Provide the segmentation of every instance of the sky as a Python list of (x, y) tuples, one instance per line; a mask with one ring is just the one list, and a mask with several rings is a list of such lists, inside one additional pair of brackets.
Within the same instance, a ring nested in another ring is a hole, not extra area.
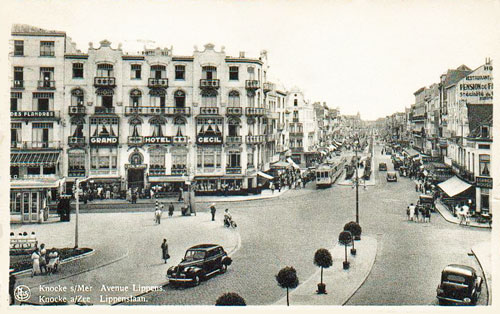
[(195, 45), (201, 48), (208, 42), (215, 44), (217, 51), (224, 45), (227, 55), (238, 56), (239, 51), (245, 51), (247, 57), (258, 57), (261, 50), (267, 50), (269, 66), (268, 78), (289, 89), (296, 86), (303, 90), (308, 100), (326, 102), (329, 107), (338, 107), (343, 115), (360, 113), (363, 119), (373, 120), (400, 111), (414, 103), (413, 93), (420, 88), (438, 82), (440, 75), (463, 64), (473, 69), (483, 64), (487, 56), (493, 58), (500, 50), (500, 1), (322, 1), (318, 0), (300, 1), (221, 1), (162, 1), (156, 0), (124, 1), (29, 1), (17, 0), (2, 9), (3, 33), (8, 35), (12, 23), (28, 24), (47, 29), (65, 31), (83, 52), (91, 41), (97, 47), (100, 40), (109, 39), (115, 48), (121, 42), (125, 51), (135, 53), (145, 47), (173, 47), (174, 55), (192, 55)]

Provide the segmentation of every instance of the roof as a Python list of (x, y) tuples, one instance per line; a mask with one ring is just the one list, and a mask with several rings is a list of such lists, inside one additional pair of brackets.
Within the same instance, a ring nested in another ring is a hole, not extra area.
[(11, 29), (11, 33), (14, 34), (20, 34), (41, 35), (46, 35), (61, 36), (65, 36), (66, 34), (65, 32), (52, 30), (47, 30), (37, 27), (25, 24), (13, 24)]
[(12, 152), (11, 155), (11, 163), (10, 161), (11, 166), (27, 166), (34, 165), (38, 166), (41, 165), (54, 166), (58, 163), (59, 157), (59, 152)]
[(467, 104), (468, 113), (469, 129), (469, 137), (481, 137), (481, 132), (480, 127), (483, 125), (487, 125), (492, 123), (493, 113), (493, 105), (489, 104)]
[(190, 248), (189, 249), (189, 250), (194, 249), (207, 250), (212, 249), (218, 247), (220, 247), (220, 245), (212, 244), (198, 244), (200, 245), (196, 245)]
[(463, 275), (470, 276), (471, 276), (475, 273), (475, 269), (469, 266), (456, 264), (449, 264), (451, 265), (447, 265), (443, 270), (443, 272), (448, 272), (459, 273)]
[(473, 71), (465, 65), (462, 65), (456, 69), (447, 71), (445, 80), (443, 84), (445, 88), (455, 85), (455, 84), (470, 73)]

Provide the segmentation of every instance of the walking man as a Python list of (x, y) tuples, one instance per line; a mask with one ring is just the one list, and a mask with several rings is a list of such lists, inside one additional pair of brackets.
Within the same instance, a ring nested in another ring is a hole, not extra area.
[(167, 240), (165, 239), (163, 239), (163, 243), (161, 244), (162, 254), (162, 260), (163, 258), (165, 265), (167, 262), (167, 261), (170, 257), (170, 255), (168, 253), (168, 247)]
[(157, 205), (155, 212), (156, 223), (160, 224), (161, 222), (161, 217), (162, 213), (160, 208)]
[(179, 195), (178, 200), (179, 202), (183, 200), (183, 190), (181, 186), (179, 189)]
[(213, 203), (210, 205), (210, 209), (212, 217), (212, 221), (215, 221), (215, 217), (216, 211), (215, 203)]

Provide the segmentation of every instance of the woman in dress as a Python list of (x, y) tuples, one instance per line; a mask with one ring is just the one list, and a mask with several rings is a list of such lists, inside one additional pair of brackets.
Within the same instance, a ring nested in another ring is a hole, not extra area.
[(42, 243), (40, 247), (40, 253), (39, 251), (40, 256), (39, 261), (40, 273), (42, 274), (47, 273), (47, 253), (44, 242)]
[(38, 275), (36, 274), (40, 273), (40, 262), (39, 264), (40, 255), (38, 249), (37, 249), (32, 253), (31, 257), (32, 261), (32, 272), (31, 276)]

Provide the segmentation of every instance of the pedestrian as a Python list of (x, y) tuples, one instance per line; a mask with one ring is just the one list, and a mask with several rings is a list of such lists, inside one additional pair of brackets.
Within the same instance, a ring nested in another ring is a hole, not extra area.
[(168, 252), (168, 244), (166, 239), (163, 239), (163, 243), (161, 244), (162, 254), (162, 260), (163, 258), (165, 265), (170, 257), (170, 256)]
[(308, 182), (306, 177), (305, 176), (302, 180), (303, 186), (303, 188), (305, 188), (307, 183)]
[(42, 274), (46, 274), (47, 272), (47, 257), (46, 255), (47, 253), (44, 242), (40, 246), (40, 259), (39, 257), (40, 273)]
[(169, 217), (172, 217), (173, 215), (174, 210), (174, 206), (172, 202), (171, 201), (168, 209), (168, 213)]
[(425, 212), (427, 222), (430, 223), (431, 219), (431, 212), (430, 208), (426, 208), (426, 214)]
[(274, 193), (275, 188), (273, 182), (270, 182), (269, 187), (272, 193), (273, 195)]
[(10, 298), (9, 303), (10, 305), (14, 305), (15, 303), (15, 298), (14, 293), (16, 281), (16, 276), (13, 274), (14, 270), (15, 269), (10, 269), (9, 282), (9, 294)]
[(407, 206), (406, 215), (407, 213), (407, 219), (409, 222), (410, 218), (410, 206)]
[(419, 192), (419, 182), (417, 182), (415, 187), (415, 191), (418, 192)]
[(410, 206), (409, 205), (410, 216), (410, 220), (414, 220), (415, 211), (415, 207), (412, 202)]
[(276, 184), (278, 189), (279, 194), (281, 191), (281, 187), (282, 185), (279, 180)]
[(40, 273), (40, 255), (37, 247), (33, 252), (31, 256), (32, 264), (32, 270), (31, 277), (35, 276)]
[(183, 190), (181, 186), (179, 189), (178, 202), (179, 200), (179, 202), (183, 200)]
[(155, 214), (155, 219), (156, 223), (160, 224), (161, 222), (161, 217), (162, 213), (160, 208), (158, 207), (156, 207)]
[(136, 204), (137, 200), (137, 192), (135, 191), (133, 191), (131, 197), (131, 202), (134, 204)]
[(210, 210), (212, 218), (212, 221), (215, 221), (215, 217), (216, 211), (215, 203), (212, 203), (210, 206)]
[(470, 215), (469, 210), (470, 212), (470, 209), (468, 205), (464, 203), (464, 205), (462, 207), (462, 212), (464, 217), (465, 223), (465, 225), (469, 225)]
[(419, 212), (420, 208), (418, 207), (416, 207), (414, 211), (415, 218), (415, 222), (419, 222)]

